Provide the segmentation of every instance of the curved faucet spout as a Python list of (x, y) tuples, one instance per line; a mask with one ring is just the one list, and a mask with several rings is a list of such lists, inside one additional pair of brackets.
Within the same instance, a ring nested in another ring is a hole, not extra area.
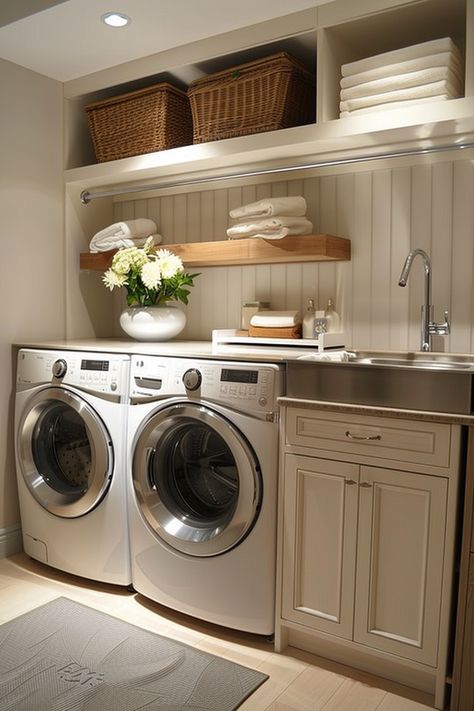
[(404, 287), (406, 286), (409, 274), (414, 260), (416, 256), (420, 256), (423, 260), (425, 280), (424, 278), (424, 303), (421, 310), (421, 335), (420, 350), (425, 351), (432, 351), (432, 334), (447, 335), (450, 331), (450, 325), (447, 311), (445, 311), (445, 322), (437, 324), (433, 322), (432, 317), (433, 307), (431, 301), (431, 262), (427, 253), (421, 249), (415, 249), (410, 251), (405, 261), (399, 280), (399, 286)]
[(412, 264), (416, 256), (418, 255), (422, 257), (424, 264), (425, 277), (427, 277), (430, 285), (431, 266), (431, 262), (429, 256), (424, 250), (420, 249), (415, 249), (410, 251), (405, 261), (399, 280), (399, 286), (404, 287), (406, 286), (409, 273), (411, 269)]

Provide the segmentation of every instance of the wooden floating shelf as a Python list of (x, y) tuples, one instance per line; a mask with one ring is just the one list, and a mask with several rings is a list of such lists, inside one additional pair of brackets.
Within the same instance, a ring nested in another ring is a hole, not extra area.
[[(289, 236), (278, 240), (246, 239), (161, 245), (180, 257), (186, 267), (198, 267), (264, 264), (315, 261), (348, 261), (351, 256), (351, 242), (345, 238), (325, 234), (319, 235)], [(104, 271), (109, 268), (116, 250), (98, 253), (80, 253), (80, 269)]]

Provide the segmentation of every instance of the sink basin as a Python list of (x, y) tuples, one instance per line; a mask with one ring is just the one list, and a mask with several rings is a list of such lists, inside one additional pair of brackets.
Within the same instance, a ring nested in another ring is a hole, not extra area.
[(455, 355), (443, 353), (401, 352), (388, 353), (356, 351), (353, 352), (347, 351), (345, 353), (346, 357), (341, 362), (381, 366), (386, 366), (402, 368), (416, 368), (434, 370), (474, 371), (474, 359), (469, 356)]
[(431, 352), (381, 351), (345, 351), (305, 354), (287, 364), (287, 396), (304, 399), (354, 404), (442, 413), (474, 414), (474, 356)]
[(346, 363), (358, 365), (379, 366), (394, 368), (413, 368), (427, 370), (474, 372), (474, 356), (427, 352), (410, 352), (396, 351), (392, 352), (380, 351), (341, 351), (299, 356), (299, 360), (310, 360), (316, 362)]

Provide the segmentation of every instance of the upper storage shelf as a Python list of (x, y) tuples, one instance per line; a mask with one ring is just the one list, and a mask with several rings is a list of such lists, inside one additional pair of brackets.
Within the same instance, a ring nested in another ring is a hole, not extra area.
[[(153, 179), (168, 182), (225, 176), (229, 174), (251, 172), (258, 166), (285, 168), (296, 164), (313, 164), (315, 156), (320, 162), (343, 156), (354, 160), (398, 149), (429, 148), (454, 144), (462, 138), (463, 143), (474, 142), (474, 3), (468, 0), (361, 0), (357, 4), (346, 0), (335, 0), (327, 4), (136, 60), (65, 84), (66, 116), (66, 183), (85, 189), (110, 187), (130, 182), (145, 184)], [(316, 122), (305, 126), (183, 147), (100, 164), (95, 162), (84, 106), (91, 102), (166, 80), (184, 89), (195, 78), (282, 50), (294, 55), (313, 71), (316, 78)], [(339, 93), (342, 64), (387, 51), (450, 35), (460, 51), (465, 65), (464, 97), (457, 99), (339, 118)]]
[[(282, 263), (316, 261), (346, 261), (350, 259), (351, 253), (350, 240), (332, 235), (306, 235), (286, 237), (278, 240), (246, 239), (176, 244), (163, 245), (163, 247), (171, 250), (181, 258), (185, 266), (190, 268), (213, 266), (249, 265), (271, 263)], [(82, 253), (80, 257), (80, 269), (105, 271), (110, 265), (116, 250), (100, 253)]]

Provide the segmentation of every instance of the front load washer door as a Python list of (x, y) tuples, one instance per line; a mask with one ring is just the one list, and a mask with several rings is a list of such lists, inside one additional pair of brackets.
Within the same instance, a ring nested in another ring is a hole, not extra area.
[(71, 391), (61, 388), (47, 388), (34, 395), (28, 403), (19, 425), (17, 447), (20, 469), (28, 489), (41, 506), (54, 515), (67, 518), (79, 517), (91, 511), (103, 499), (111, 480), (113, 464), (113, 455), (110, 437), (99, 416), (87, 402)]
[(157, 536), (175, 550), (193, 556), (214, 556), (230, 550), (246, 537), (257, 519), (262, 499), (262, 482), (260, 469), (255, 455), (249, 443), (236, 427), (219, 414), (202, 405), (184, 403), (165, 407), (150, 417), (137, 435), (133, 460), (133, 484), (137, 503), (148, 524)]

